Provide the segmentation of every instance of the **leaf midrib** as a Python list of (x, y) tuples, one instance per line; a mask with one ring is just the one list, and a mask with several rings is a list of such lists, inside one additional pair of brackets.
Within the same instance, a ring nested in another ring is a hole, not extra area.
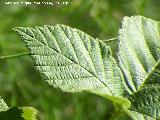
[[(75, 52), (75, 48), (73, 46), (71, 41), (68, 36), (61, 27), (62, 26), (58, 26), (67, 38), (70, 42), (73, 49), (77, 57), (77, 53)], [(95, 66), (93, 62), (93, 61), (89, 52), (85, 46), (83, 40), (82, 42), (84, 46), (84, 47), (88, 53), (93, 65), (94, 69), (96, 72), (97, 74), (96, 68), (95, 70)], [(100, 82), (106, 86), (112, 95), (114, 94), (112, 92), (105, 83), (99, 78), (98, 77), (97, 75), (96, 79), (97, 77), (100, 81)], [(90, 35), (89, 37), (88, 35), (89, 39), (90, 41), (91, 39)], [(102, 60), (102, 55), (100, 51), (101, 58)], [(79, 64), (83, 69), (84, 67)], [(78, 35), (80, 34), (76, 34), (80, 37), (78, 38), (82, 38)], [(103, 65), (103, 70), (104, 68), (104, 63)], [(106, 80), (106, 75), (105, 78)], [(76, 28), (75, 30), (77, 30)], [(94, 76), (96, 76), (95, 74)], [(47, 26), (47, 28), (48, 28), (48, 27)], [(99, 42), (99, 41), (98, 40), (98, 42)], [(57, 43), (58, 43), (58, 42), (57, 41)], [(77, 58), (78, 60), (78, 57)], [(86, 69), (85, 68), (85, 70), (86, 70)], [(87, 71), (88, 71), (88, 70), (87, 69)], [(105, 70), (104, 69), (104, 71), (105, 71)], [(91, 74), (92, 76), (92, 73)]]

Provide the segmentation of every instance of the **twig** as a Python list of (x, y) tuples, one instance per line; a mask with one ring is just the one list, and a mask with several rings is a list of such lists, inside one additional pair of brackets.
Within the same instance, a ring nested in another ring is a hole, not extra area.
[(119, 38), (117, 37), (109, 39), (106, 40), (102, 40), (105, 42), (108, 42), (117, 40)]

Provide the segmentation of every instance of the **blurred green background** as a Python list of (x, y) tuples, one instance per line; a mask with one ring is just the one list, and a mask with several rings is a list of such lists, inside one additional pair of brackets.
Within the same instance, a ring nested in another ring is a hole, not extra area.
[[(141, 15), (157, 20), (160, 20), (160, 0), (72, 0), (70, 4), (66, 6), (64, 5), (47, 6), (41, 5), (33, 5), (29, 6), (21, 5), (5, 5), (5, 1), (1, 0), (0, 3), (0, 56), (8, 55), (25, 52), (27, 51), (20, 37), (11, 29), (17, 26), (29, 26), (29, 27), (38, 25), (41, 26), (45, 24), (51, 25), (62, 24), (68, 25), (75, 28), (79, 29), (96, 38), (97, 37), (106, 40), (118, 36), (118, 30), (121, 26), (121, 21), (124, 16)], [(46, 84), (41, 76), (35, 69), (32, 61), (29, 56), (25, 56), (17, 58), (0, 60), (0, 95), (6, 102), (10, 106), (32, 106), (39, 110), (39, 119), (42, 120), (105, 120), (109, 119), (112, 114), (114, 110), (113, 106), (111, 102), (105, 99), (98, 96), (92, 95), (88, 93), (75, 93), (77, 94), (64, 93), (60, 90)], [(61, 1), (59, 0), (53, 0), (52, 2)]]

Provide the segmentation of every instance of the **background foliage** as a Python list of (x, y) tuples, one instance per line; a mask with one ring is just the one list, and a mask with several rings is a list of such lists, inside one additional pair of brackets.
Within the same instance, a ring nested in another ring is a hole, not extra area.
[[(59, 24), (63, 24), (71, 26), (81, 30), (94, 37), (97, 37), (101, 39), (107, 39), (117, 37), (120, 26), (121, 21), (124, 16), (130, 16), (139, 14), (156, 20), (160, 20), (160, 11), (159, 7), (160, 5), (160, 1), (156, 0), (71, 0), (72, 4), (65, 6), (51, 6), (53, 7), (45, 6), (27, 6), (5, 5), (3, 0), (1, 0), (0, 5), (0, 56), (14, 54), (23, 52), (27, 51), (23, 43), (18, 36), (12, 29), (13, 27), (20, 26), (33, 26), (37, 25), (41, 26), (45, 24), (54, 25)], [(55, 89), (48, 85), (43, 82), (40, 75), (33, 66), (33, 62), (29, 56), (25, 56), (19, 58), (0, 60), (0, 94), (9, 106), (32, 106), (39, 110), (40, 120), (91, 120), (101, 120), (109, 118), (113, 110), (113, 105), (108, 101), (98, 96), (93, 95), (86, 93), (78, 93), (76, 94), (64, 93), (58, 89)]]

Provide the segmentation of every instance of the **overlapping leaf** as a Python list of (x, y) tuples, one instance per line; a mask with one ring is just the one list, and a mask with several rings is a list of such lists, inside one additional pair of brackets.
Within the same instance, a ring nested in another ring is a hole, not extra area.
[(49, 26), (30, 28), (19, 28), (14, 29), (19, 33), (26, 43), (30, 51), (32, 57), (35, 61), (36, 66), (45, 76), (45, 80), (49, 82), (53, 86), (61, 88), (63, 91), (72, 92), (79, 92), (84, 90), (93, 93), (100, 95), (117, 102), (128, 106), (129, 102), (121, 97), (124, 93), (123, 83), (123, 76), (119, 68), (111, 54), (110, 48), (105, 45), (102, 41), (93, 38), (81, 31), (67, 27), (63, 25), (59, 25), (55, 26)]
[[(122, 113), (126, 114), (132, 119), (136, 119), (140, 118), (145, 120), (158, 119), (160, 118), (160, 88), (159, 84), (160, 78), (160, 65), (159, 61), (160, 55), (160, 46), (159, 23), (150, 19), (139, 16), (135, 16), (133, 17), (125, 17), (123, 21), (122, 28), (119, 33), (119, 48), (117, 58), (118, 56), (118, 65), (113, 57), (112, 57), (110, 48), (101, 41), (93, 38), (81, 31), (67, 27), (63, 25), (51, 26), (38, 27), (32, 28), (23, 28), (19, 27), (14, 29), (19, 33), (29, 49), (32, 57), (34, 59), (36, 66), (44, 75), (46, 80), (52, 85), (60, 88), (64, 91), (71, 92), (80, 92), (84, 90), (93, 93), (100, 95), (114, 101), (115, 102), (122, 105)], [(131, 101), (131, 104), (129, 110), (123, 109), (129, 107)]]
[(139, 16), (134, 16), (136, 17), (125, 17), (123, 23), (122, 28), (120, 31), (119, 50), (118, 54), (119, 62), (120, 67), (126, 79), (125, 80), (127, 86), (126, 89), (128, 93), (128, 99), (131, 101), (132, 105), (130, 108), (131, 109), (138, 112), (151, 116), (158, 119), (160, 118), (160, 88), (159, 84), (160, 80), (160, 71), (159, 58), (160, 52), (159, 50), (160, 44), (159, 23), (150, 19)]

